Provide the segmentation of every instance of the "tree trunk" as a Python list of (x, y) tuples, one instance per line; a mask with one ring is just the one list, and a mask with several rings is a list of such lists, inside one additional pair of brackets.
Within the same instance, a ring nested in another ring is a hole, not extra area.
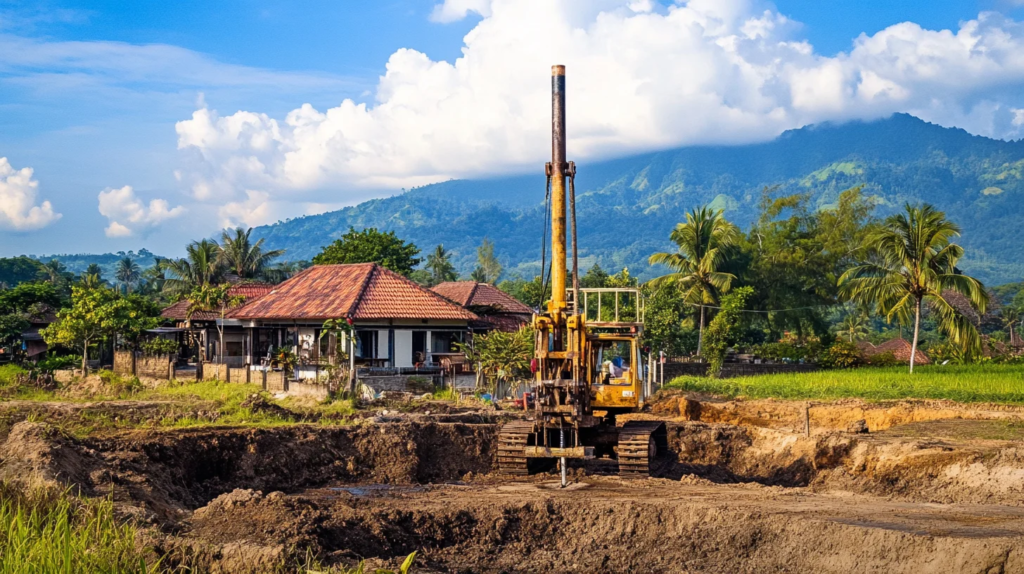
[(704, 324), (705, 313), (705, 309), (702, 304), (700, 307), (699, 329), (698, 342), (698, 348), (697, 353), (699, 357), (703, 358), (702, 351), (703, 332)]
[(916, 354), (918, 342), (922, 300), (919, 298), (916, 303), (915, 312), (915, 320), (910, 360), (909, 371), (912, 375), (914, 367), (914, 364), (916, 360)]
[(88, 368), (87, 361), (89, 341), (86, 339), (83, 345), (82, 370), (82, 374), (83, 378), (87, 376), (88, 372)]

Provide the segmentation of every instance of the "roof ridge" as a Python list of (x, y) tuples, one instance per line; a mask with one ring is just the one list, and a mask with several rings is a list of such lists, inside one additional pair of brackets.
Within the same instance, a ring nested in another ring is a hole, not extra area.
[(441, 299), (444, 302), (452, 305), (472, 316), (473, 320), (479, 318), (473, 313), (464, 307), (450, 300), (429, 288), (425, 287), (403, 275), (378, 264), (374, 263), (374, 267), (386, 272), (425, 294), (429, 296)]
[[(365, 274), (352, 302), (345, 314), (347, 316), (351, 316), (356, 314), (363, 300), (366, 289), (376, 271), (380, 266), (376, 263), (371, 262), (369, 271)], [(352, 264), (356, 266), (360, 264)]]
[(472, 289), (470, 291), (465, 303), (462, 304), (462, 306), (466, 306), (470, 304), (480, 284), (479, 282), (474, 281)]

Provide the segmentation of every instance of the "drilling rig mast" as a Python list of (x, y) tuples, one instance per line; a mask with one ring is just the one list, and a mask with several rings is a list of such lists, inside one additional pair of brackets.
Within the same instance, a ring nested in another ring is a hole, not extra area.
[[(581, 289), (579, 285), (574, 188), (575, 164), (566, 160), (565, 66), (552, 66), (552, 161), (546, 165), (551, 213), (551, 291), (546, 310), (533, 316), (535, 335), (534, 363), (535, 367), (534, 407), (527, 419), (504, 424), (499, 434), (499, 471), (523, 475), (541, 469), (559, 458), (564, 486), (567, 459), (588, 459), (603, 456), (617, 459), (621, 476), (648, 477), (655, 458), (668, 447), (664, 423), (653, 421), (630, 421), (617, 426), (616, 416), (641, 410), (645, 400), (640, 342), (643, 329), (643, 301), (639, 289)], [(571, 279), (567, 263), (567, 210), (572, 224)]]

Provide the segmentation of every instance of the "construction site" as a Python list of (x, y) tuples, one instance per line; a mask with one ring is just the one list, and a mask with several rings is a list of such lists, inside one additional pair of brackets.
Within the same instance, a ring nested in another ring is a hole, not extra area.
[[(564, 66), (552, 69), (552, 161), (547, 164), (551, 273), (547, 307), (532, 316), (534, 380), (516, 401), (445, 400), (408, 393), (356, 401), (354, 410), (331, 414), (253, 394), (244, 403), (244, 418), (225, 425), (217, 401), (182, 393), (155, 400), (93, 400), (86, 391), (57, 400), (10, 400), (0, 404), (0, 476), (7, 483), (56, 488), (80, 497), (111, 500), (118, 519), (138, 525), (138, 544), (160, 571), (221, 572), (325, 572), (340, 568), (396, 568), (415, 551), (415, 572), (967, 572), (986, 574), (1024, 572), (1024, 407), (934, 400), (868, 401), (749, 400), (658, 388), (641, 344), (643, 304), (638, 290), (617, 289), (611, 312), (606, 291), (582, 289), (578, 281), (574, 164), (566, 159)], [(113, 384), (94, 376), (71, 384), (81, 386)], [(161, 389), (176, 382), (146, 380), (143, 384)]]

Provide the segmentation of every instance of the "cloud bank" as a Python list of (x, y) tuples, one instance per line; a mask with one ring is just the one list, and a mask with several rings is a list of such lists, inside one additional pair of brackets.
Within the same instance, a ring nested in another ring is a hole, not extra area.
[(313, 189), (394, 189), (457, 177), (476, 177), (540, 166), (549, 153), (549, 65), (560, 62), (568, 67), (569, 156), (577, 162), (688, 144), (729, 144), (770, 139), (785, 130), (816, 122), (879, 118), (901, 110), (943, 125), (956, 125), (977, 134), (1003, 138), (1024, 137), (1024, 25), (994, 12), (984, 12), (953, 30), (927, 30), (909, 21), (855, 39), (851, 51), (826, 58), (798, 36), (799, 25), (768, 5), (752, 0), (693, 0), (673, 4), (648, 0), (448, 0), (436, 6), (431, 19), (447, 23), (474, 14), (483, 18), (465, 37), (462, 57), (449, 64), (412, 49), (400, 49), (390, 56), (371, 103), (348, 100), (323, 112), (305, 104), (281, 118), (247, 110), (228, 115), (203, 107), (175, 126), (183, 163), (178, 178), (198, 201), (217, 203), (237, 222), (261, 210), (305, 197)]
[(185, 213), (185, 208), (181, 206), (171, 208), (165, 199), (153, 199), (147, 205), (137, 197), (131, 186), (101, 191), (98, 196), (98, 208), (100, 213), (108, 219), (109, 223), (105, 230), (106, 237), (119, 238), (138, 236), (145, 236), (166, 221), (180, 216)]
[(62, 214), (54, 212), (51, 202), (47, 200), (37, 205), (38, 181), (33, 179), (33, 169), (28, 167), (17, 169), (13, 168), (6, 157), (0, 157), (0, 229), (19, 231), (29, 231), (43, 228), (60, 219)]

